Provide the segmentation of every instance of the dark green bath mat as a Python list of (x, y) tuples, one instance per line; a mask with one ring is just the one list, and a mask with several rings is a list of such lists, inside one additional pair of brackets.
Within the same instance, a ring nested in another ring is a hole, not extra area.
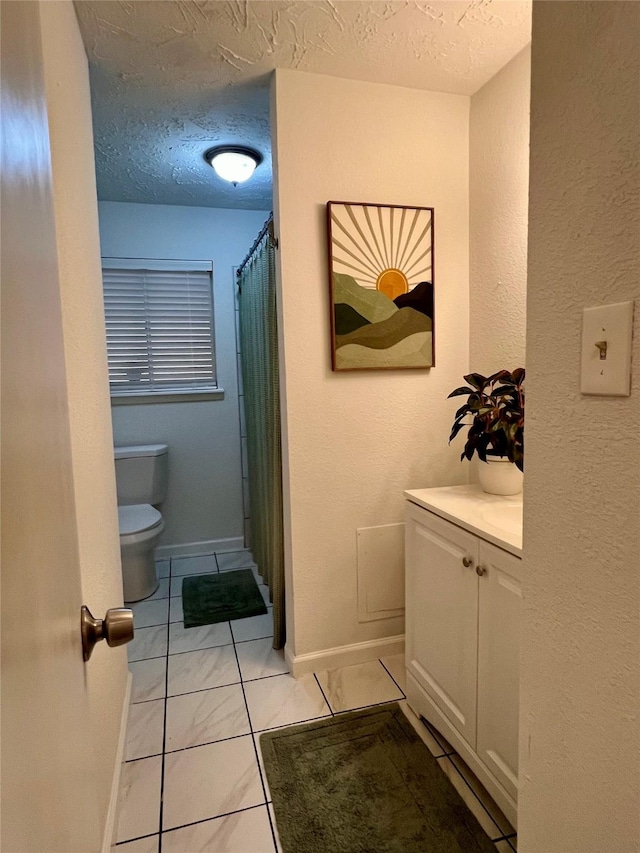
[(221, 573), (187, 577), (183, 580), (182, 593), (184, 620), (184, 627), (189, 628), (250, 617), (267, 613), (267, 609), (254, 577), (251, 568)]
[(495, 847), (437, 764), (436, 760), (414, 730), (396, 702), (363, 711), (342, 714), (330, 719), (261, 734), (260, 741), (283, 853), (450, 853), (495, 853)]

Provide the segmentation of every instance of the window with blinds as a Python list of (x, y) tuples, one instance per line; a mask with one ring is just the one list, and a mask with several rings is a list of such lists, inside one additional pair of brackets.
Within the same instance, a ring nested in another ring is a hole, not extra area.
[(210, 263), (103, 259), (103, 283), (110, 389), (113, 396), (213, 390), (217, 388), (215, 366), (212, 285), (212, 268)]

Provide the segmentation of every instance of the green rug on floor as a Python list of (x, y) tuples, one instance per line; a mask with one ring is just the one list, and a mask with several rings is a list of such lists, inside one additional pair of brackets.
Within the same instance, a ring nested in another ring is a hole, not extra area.
[(242, 569), (233, 571), (187, 577), (183, 580), (182, 591), (184, 627), (189, 628), (266, 614), (267, 609), (251, 569)]
[(367, 710), (341, 714), (333, 718), (261, 734), (260, 743), (283, 853), (438, 853), (495, 853), (495, 847), (440, 768), (426, 745), (422, 742), (396, 702)]

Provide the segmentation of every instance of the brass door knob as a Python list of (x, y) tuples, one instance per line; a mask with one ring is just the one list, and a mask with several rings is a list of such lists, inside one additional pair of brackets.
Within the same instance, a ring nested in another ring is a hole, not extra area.
[(110, 647), (120, 646), (129, 642), (134, 638), (134, 632), (133, 613), (131, 609), (125, 608), (113, 608), (108, 610), (104, 620), (94, 618), (87, 607), (83, 606), (81, 610), (81, 629), (83, 656), (85, 662), (89, 660), (96, 643), (104, 639)]
[(479, 564), (476, 568), (476, 572), (478, 576), (482, 576), (486, 573), (486, 568), (480, 565)]
[(473, 564), (473, 559), (467, 556), (462, 557), (462, 563), (465, 568), (470, 568)]

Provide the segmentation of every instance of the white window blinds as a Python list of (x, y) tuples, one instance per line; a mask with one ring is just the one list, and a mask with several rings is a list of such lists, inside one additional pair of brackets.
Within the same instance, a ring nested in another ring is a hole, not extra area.
[(216, 388), (213, 323), (212, 280), (211, 264), (199, 262), (157, 262), (111, 259), (103, 259), (103, 283), (110, 387), (112, 394), (166, 393), (172, 391), (206, 390)]

